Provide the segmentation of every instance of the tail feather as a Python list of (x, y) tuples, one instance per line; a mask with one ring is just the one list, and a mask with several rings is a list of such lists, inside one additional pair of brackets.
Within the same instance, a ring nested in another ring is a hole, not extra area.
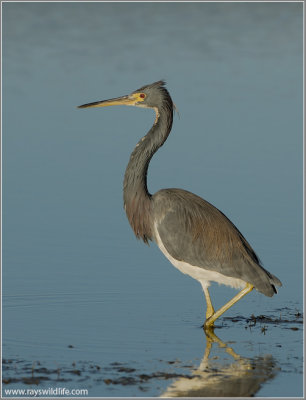
[(258, 265), (264, 274), (267, 279), (263, 280), (262, 278), (260, 284), (256, 285), (255, 286), (256, 289), (266, 295), (270, 297), (277, 293), (277, 291), (276, 286), (277, 286), (281, 287), (282, 285), (281, 281), (275, 276), (268, 271), (260, 265)]

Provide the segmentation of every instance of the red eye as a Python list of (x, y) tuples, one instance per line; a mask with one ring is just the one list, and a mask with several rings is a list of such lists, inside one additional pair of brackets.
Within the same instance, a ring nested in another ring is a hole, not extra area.
[(147, 96), (143, 93), (142, 93), (138, 96), (141, 98), (145, 98)]

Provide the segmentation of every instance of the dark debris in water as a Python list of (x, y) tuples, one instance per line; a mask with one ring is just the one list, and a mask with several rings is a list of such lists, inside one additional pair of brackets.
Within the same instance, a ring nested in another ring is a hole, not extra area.
[[(3, 359), (3, 377), (2, 381), (4, 385), (20, 383), (28, 385), (42, 385), (46, 382), (64, 382), (75, 381), (80, 382), (87, 381), (91, 379), (96, 383), (103, 383), (107, 385), (138, 385), (141, 391), (146, 391), (147, 389), (144, 385), (153, 379), (164, 380), (179, 378), (183, 378), (192, 379), (189, 375), (177, 373), (170, 373), (166, 371), (161, 371), (145, 374), (139, 369), (118, 362), (114, 362), (105, 366), (101, 366), (90, 362), (74, 362), (68, 367), (49, 368), (41, 365), (39, 361), (31, 363), (16, 359)], [(167, 365), (180, 364), (177, 360), (173, 361), (163, 361)]]
[[(240, 322), (245, 324), (245, 328), (251, 328), (259, 325), (261, 333), (265, 334), (268, 329), (268, 325), (280, 326), (281, 328), (296, 331), (300, 330), (303, 323), (303, 314), (298, 310), (293, 311), (286, 308), (276, 310), (279, 312), (279, 316), (270, 316), (261, 314), (257, 316), (253, 314), (248, 318), (241, 316), (236, 316), (232, 317), (224, 316), (223, 319), (225, 321), (229, 321), (235, 323)], [(293, 324), (298, 326), (292, 326)]]
[[(5, 386), (17, 384), (43, 386), (50, 386), (50, 384), (54, 384), (69, 382), (76, 384), (80, 384), (84, 382), (88, 385), (104, 385), (110, 390), (115, 390), (116, 385), (127, 386), (137, 386), (141, 392), (145, 392), (149, 390), (153, 383), (169, 380), (175, 381), (181, 379), (188, 381), (197, 377), (192, 363), (188, 363), (178, 360), (157, 360), (159, 366), (152, 371), (146, 371), (136, 363), (129, 364), (118, 362), (113, 362), (109, 364), (99, 364), (89, 361), (75, 361), (67, 365), (61, 365), (55, 362), (50, 365), (38, 360), (30, 362), (23, 359), (18, 359), (8, 358), (3, 360), (2, 382)], [(277, 310), (272, 316), (260, 314), (256, 316), (252, 314), (249, 318), (241, 316), (230, 317), (226, 316), (221, 319), (222, 323), (220, 327), (231, 326), (235, 323), (247, 329), (256, 329), (263, 335), (268, 334), (271, 327), (277, 326), (283, 329), (289, 329), (293, 331), (301, 331), (303, 322), (303, 314), (298, 310), (290, 310), (285, 308)], [(212, 364), (209, 373), (219, 375), (219, 370), (214, 371)], [(282, 343), (276, 343), (276, 347), (283, 347)]]
[(156, 373), (148, 374), (140, 374), (133, 377), (128, 376), (124, 376), (117, 379), (104, 379), (104, 381), (107, 385), (111, 384), (118, 385), (136, 385), (144, 383), (152, 379), (160, 379), (165, 380), (169, 379), (182, 378), (192, 379), (195, 377), (189, 375), (172, 373), (162, 372), (154, 372)]

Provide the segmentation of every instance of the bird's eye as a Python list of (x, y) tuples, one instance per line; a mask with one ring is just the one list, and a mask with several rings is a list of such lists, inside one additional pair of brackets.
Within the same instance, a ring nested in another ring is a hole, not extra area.
[(146, 96), (144, 93), (141, 93), (139, 96), (139, 97), (144, 99)]

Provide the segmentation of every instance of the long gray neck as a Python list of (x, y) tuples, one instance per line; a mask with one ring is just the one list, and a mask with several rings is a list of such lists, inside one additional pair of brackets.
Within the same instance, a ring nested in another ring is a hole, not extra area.
[(150, 203), (151, 196), (147, 187), (147, 172), (150, 161), (154, 154), (163, 144), (167, 138), (171, 130), (173, 118), (173, 112), (172, 107), (163, 107), (156, 111), (156, 119), (154, 124), (150, 130), (137, 144), (131, 155), (125, 172), (123, 189), (124, 197), (124, 205), (127, 216), (137, 238), (143, 239), (145, 243), (152, 239), (151, 202)]

